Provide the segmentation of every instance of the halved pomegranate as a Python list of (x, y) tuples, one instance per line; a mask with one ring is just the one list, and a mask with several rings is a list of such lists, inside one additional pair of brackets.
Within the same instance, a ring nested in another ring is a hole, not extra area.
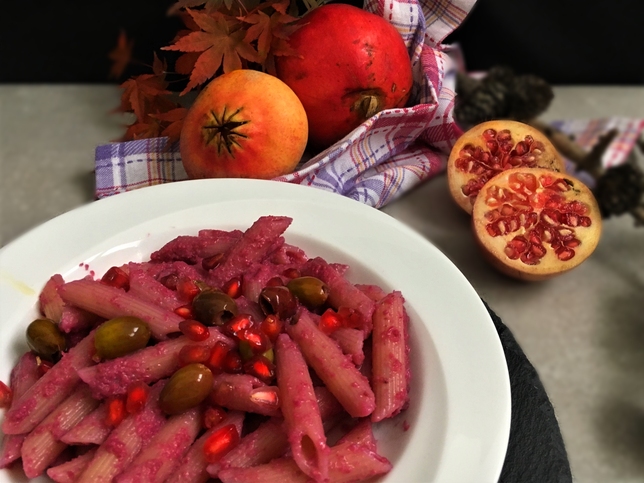
[(496, 120), (482, 123), (473, 127), (459, 138), (451, 150), (447, 166), (447, 175), (450, 192), (456, 203), (468, 213), (472, 213), (472, 206), (482, 186), (490, 179), (504, 170), (521, 167), (541, 167), (565, 173), (565, 163), (547, 137), (537, 129), (519, 122), (507, 120)]
[(597, 246), (602, 228), (601, 216), (598, 205), (590, 189), (573, 177), (547, 169), (522, 167), (503, 171), (485, 184), (477, 197), (473, 207), (472, 217), (475, 236), (493, 265), (506, 274), (523, 280), (541, 280), (568, 271), (587, 259)]

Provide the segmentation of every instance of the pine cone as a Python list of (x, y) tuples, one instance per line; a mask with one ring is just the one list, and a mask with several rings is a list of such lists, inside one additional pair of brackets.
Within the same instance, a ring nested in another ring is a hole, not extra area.
[(620, 215), (628, 212), (632, 210), (640, 204), (644, 190), (644, 176), (640, 170), (634, 165), (629, 163), (610, 168), (598, 179), (594, 190), (594, 194), (597, 200), (603, 217), (607, 218), (613, 215)]

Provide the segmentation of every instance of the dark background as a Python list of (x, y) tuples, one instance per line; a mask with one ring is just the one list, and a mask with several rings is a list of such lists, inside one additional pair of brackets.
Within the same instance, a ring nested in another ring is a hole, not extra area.
[[(484, 70), (496, 64), (510, 65), (519, 73), (531, 73), (542, 77), (552, 84), (587, 84), (644, 85), (644, 0), (593, 1), (589, 0), (479, 0), (464, 23), (445, 42), (459, 41), (469, 70)], [(107, 78), (110, 66), (107, 54), (116, 44), (119, 31), (123, 29), (135, 40), (134, 57), (148, 64), (152, 63), (152, 52), (170, 43), (182, 23), (175, 17), (167, 17), (165, 13), (174, 0), (154, 0), (68, 1), (32, 0), (4, 2), (1, 15), (3, 26), (0, 35), (0, 82), (115, 82)], [(125, 75), (148, 72), (147, 68), (134, 66)], [(347, 0), (355, 4), (360, 0)]]

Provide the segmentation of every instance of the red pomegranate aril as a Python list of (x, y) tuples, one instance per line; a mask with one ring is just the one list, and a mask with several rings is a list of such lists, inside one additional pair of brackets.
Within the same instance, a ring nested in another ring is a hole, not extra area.
[(275, 341), (283, 329), (283, 323), (275, 314), (271, 314), (266, 316), (260, 325), (260, 330), (265, 333), (272, 342), (276, 342)]
[(243, 364), (243, 369), (245, 373), (256, 377), (268, 385), (275, 377), (275, 365), (265, 357), (261, 355), (256, 355)]
[(195, 282), (186, 278), (179, 278), (177, 285), (177, 294), (185, 300), (192, 301), (201, 291)]
[(147, 402), (149, 394), (149, 386), (142, 382), (138, 382), (129, 387), (127, 392), (125, 405), (127, 413), (134, 414), (141, 411)]
[(124, 399), (120, 397), (112, 397), (107, 399), (106, 403), (107, 411), (106, 418), (105, 422), (107, 426), (114, 427), (118, 426), (122, 422), (126, 415), (126, 408)]
[(193, 319), (194, 315), (193, 312), (192, 307), (190, 304), (186, 304), (175, 309), (174, 312), (185, 319)]
[(237, 333), (237, 338), (241, 341), (246, 342), (249, 346), (250, 350), (255, 354), (260, 354), (266, 352), (271, 346), (270, 340), (266, 334), (260, 330), (255, 328), (251, 328), (247, 329), (244, 329)]
[(0, 381), (0, 408), (9, 408), (11, 404), (12, 400), (13, 393), (10, 387), (5, 384), (4, 382)]
[(243, 373), (243, 362), (241, 356), (238, 352), (234, 350), (230, 350), (225, 356), (222, 364), (222, 368), (225, 372), (230, 373)]
[(202, 259), (202, 268), (207, 271), (211, 270), (215, 268), (220, 264), (222, 260), (224, 255), (223, 253), (220, 253), (215, 255), (208, 257)]
[(340, 319), (341, 323), (343, 327), (352, 328), (362, 328), (364, 325), (364, 321), (362, 315), (356, 310), (352, 308), (342, 306), (338, 308), (337, 314)]
[(210, 359), (211, 355), (211, 350), (203, 345), (190, 344), (181, 348), (179, 355), (180, 366), (182, 367), (194, 363), (205, 363)]
[(241, 294), (242, 282), (240, 277), (234, 277), (222, 286), (222, 291), (232, 298), (234, 299), (239, 297)]
[(227, 413), (221, 407), (215, 406), (208, 406), (204, 412), (203, 421), (203, 425), (206, 429), (210, 429), (216, 426), (223, 421)]
[(50, 361), (41, 359), (39, 356), (37, 359), (38, 368), (38, 372), (41, 377), (45, 374), (53, 367), (54, 363)]
[(283, 280), (279, 276), (275, 276), (267, 281), (265, 285), (265, 286), (270, 287), (283, 286), (284, 284)]
[(206, 340), (210, 337), (210, 332), (207, 326), (196, 320), (189, 319), (183, 321), (179, 323), (179, 329), (185, 336), (191, 340), (196, 342), (200, 342)]
[(209, 358), (207, 360), (205, 364), (213, 371), (223, 371), (224, 362), (228, 353), (232, 350), (227, 346), (227, 345), (220, 341), (218, 341), (213, 347), (210, 352)]
[(271, 386), (267, 386), (254, 389), (251, 393), (250, 398), (253, 402), (262, 404), (268, 407), (279, 407), (280, 403), (277, 387)]
[(254, 326), (253, 320), (249, 314), (238, 314), (232, 318), (222, 326), (222, 331), (227, 335), (234, 337), (238, 337), (238, 334), (243, 330), (248, 329)]
[(288, 268), (282, 272), (282, 275), (286, 277), (287, 278), (292, 279), (299, 278), (301, 275), (301, 271), (296, 268)]
[(216, 463), (239, 443), (240, 437), (236, 427), (234, 424), (229, 424), (214, 432), (205, 442), (203, 448), (205, 458), (208, 463)]
[(113, 266), (105, 273), (101, 279), (101, 281), (103, 284), (122, 289), (128, 292), (129, 288), (129, 275), (125, 271), (118, 267)]
[(342, 322), (340, 318), (336, 312), (332, 309), (327, 309), (320, 317), (319, 325), (318, 325), (321, 331), (328, 335), (334, 332), (338, 329), (342, 327)]

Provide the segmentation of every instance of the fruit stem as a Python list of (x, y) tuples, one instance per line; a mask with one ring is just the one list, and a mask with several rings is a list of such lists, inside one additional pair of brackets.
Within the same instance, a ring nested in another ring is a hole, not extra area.
[(358, 115), (363, 121), (371, 117), (379, 112), (383, 109), (383, 97), (377, 92), (373, 90), (368, 91), (364, 91), (360, 93), (358, 98), (352, 106), (351, 110), (358, 113)]

